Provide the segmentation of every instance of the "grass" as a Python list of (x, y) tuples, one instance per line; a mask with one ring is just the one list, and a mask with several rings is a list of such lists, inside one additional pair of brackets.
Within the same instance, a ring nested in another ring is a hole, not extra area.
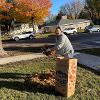
[(82, 33), (86, 31), (83, 29), (78, 29), (78, 31), (77, 29), (78, 33)]
[(2, 40), (11, 40), (11, 36), (9, 35), (5, 35), (7, 34), (1, 36)]
[[(11, 40), (11, 36), (4, 34), (6, 35), (3, 35), (1, 36), (2, 40)], [(44, 35), (46, 36), (39, 34), (37, 34), (36, 37), (37, 38), (47, 37), (49, 35)]]
[[(51, 35), (54, 35), (54, 33), (47, 33), (39, 34), (41, 33), (36, 33), (35, 38), (47, 38)], [(9, 35), (5, 35), (7, 34), (1, 36), (2, 40), (11, 40), (11, 36)]]
[(5, 65), (0, 65), (0, 100), (100, 100), (100, 76), (99, 76), (93, 72), (89, 70), (85, 69), (81, 67), (78, 67), (77, 73), (77, 77), (76, 90), (75, 95), (71, 97), (68, 99), (59, 95), (55, 95), (55, 92), (53, 91), (45, 91), (41, 90), (41, 91), (34, 87), (28, 88), (24, 83), (24, 79), (26, 76), (35, 72), (39, 72), (38, 73), (45, 70), (55, 70), (55, 59), (53, 58), (40, 58), (36, 59), (28, 61), (24, 61), (13, 63), (12, 63)]
[(51, 35), (54, 35), (54, 33), (47, 33), (39, 34), (41, 33), (36, 33), (35, 37), (36, 36), (35, 38), (47, 38)]
[(78, 52), (85, 53), (98, 56), (100, 57), (100, 48), (91, 48), (93, 49), (88, 49), (78, 50)]

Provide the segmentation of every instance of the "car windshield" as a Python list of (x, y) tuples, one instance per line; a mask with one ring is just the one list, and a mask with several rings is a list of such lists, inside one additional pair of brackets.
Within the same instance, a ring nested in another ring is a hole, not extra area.
[(64, 30), (72, 30), (76, 28), (74, 28), (67, 28)]
[(94, 27), (92, 26), (87, 26), (86, 29), (90, 29)]
[(31, 34), (33, 32), (24, 32), (21, 34)]

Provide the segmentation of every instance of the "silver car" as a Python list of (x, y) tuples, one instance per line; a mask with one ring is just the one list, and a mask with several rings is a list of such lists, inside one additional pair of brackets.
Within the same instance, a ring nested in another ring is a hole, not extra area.
[(29, 32), (31, 31), (27, 32), (23, 32), (22, 34), (16, 34), (12, 36), (12, 39), (16, 41), (18, 41), (18, 40), (27, 38), (32, 39), (35, 37), (35, 33), (33, 32)]
[(86, 27), (86, 30), (90, 33), (96, 32), (100, 32), (100, 28), (98, 27), (92, 26), (88, 26), (90, 27)]
[(74, 28), (68, 28), (64, 29), (63, 33), (68, 34), (76, 34), (77, 32), (78, 31)]

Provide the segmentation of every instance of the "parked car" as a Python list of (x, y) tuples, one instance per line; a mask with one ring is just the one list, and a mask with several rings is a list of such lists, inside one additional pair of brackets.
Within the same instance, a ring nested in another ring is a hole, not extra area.
[(86, 31), (90, 33), (95, 32), (100, 32), (100, 28), (99, 27), (91, 26), (87, 26), (85, 29)]
[(24, 32), (21, 34), (16, 34), (12, 36), (12, 39), (16, 41), (18, 41), (18, 40), (27, 38), (32, 39), (36, 36), (35, 35), (33, 32), (29, 31), (30, 32)]
[(93, 27), (89, 29), (89, 31), (90, 33), (95, 32), (100, 32), (100, 28), (98, 27)]
[(93, 27), (94, 26), (86, 26), (85, 28), (85, 32), (89, 32), (89, 29)]
[(68, 34), (76, 34), (77, 33), (77, 29), (73, 28), (68, 28), (64, 29), (63, 33)]

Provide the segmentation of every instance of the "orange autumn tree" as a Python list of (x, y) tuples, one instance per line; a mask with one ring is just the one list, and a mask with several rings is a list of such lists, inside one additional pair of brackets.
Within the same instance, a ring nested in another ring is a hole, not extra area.
[(49, 10), (51, 6), (51, 0), (13, 0), (13, 7), (10, 11), (9, 15), (16, 19), (18, 21), (23, 22), (27, 22), (31, 21), (34, 26), (34, 22), (40, 22), (44, 20), (49, 14)]
[(12, 4), (13, 3), (9, 3), (5, 0), (0, 0), (0, 20), (4, 18), (8, 18), (8, 16), (5, 16), (2, 12), (8, 13), (11, 7), (13, 7)]
[[(16, 21), (21, 22), (29, 22), (31, 21), (34, 26), (34, 22), (40, 22), (44, 20), (46, 16), (50, 15), (49, 14), (49, 10), (51, 6), (51, 0), (11, 0), (11, 2), (7, 2), (6, 0), (0, 0), (0, 10), (6, 14), (7, 15), (3, 15), (1, 12), (0, 17), (1, 20), (6, 19), (8, 20), (13, 19), (14, 19), (15, 17)], [(3, 43), (1, 41), (0, 44), (1, 42), (0, 46), (1, 46), (0, 48), (2, 48), (1, 44)], [(34, 30), (34, 27), (33, 28)]]
[[(0, 0), (0, 21), (3, 22), (4, 26), (5, 25), (7, 33), (8, 33), (9, 29), (9, 26), (8, 28), (7, 24), (11, 19), (9, 15), (9, 12), (10, 10), (13, 6), (11, 2), (6, 2), (10, 0)], [(10, 23), (9, 22), (9, 24), (10, 24)]]

